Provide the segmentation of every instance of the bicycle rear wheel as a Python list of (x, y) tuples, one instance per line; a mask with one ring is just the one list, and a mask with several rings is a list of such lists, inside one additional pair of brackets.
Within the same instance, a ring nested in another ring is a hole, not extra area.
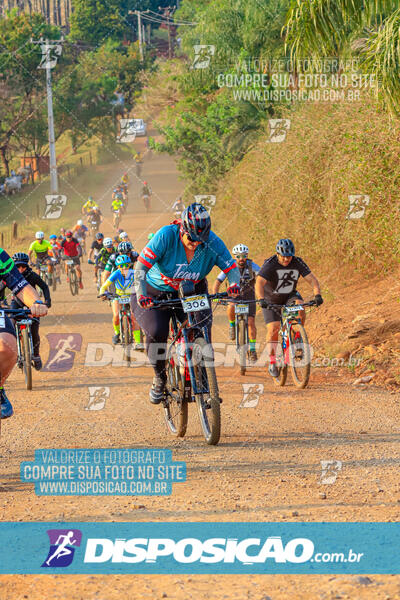
[(220, 401), (217, 380), (215, 370), (213, 363), (213, 355), (211, 345), (208, 345), (204, 338), (200, 337), (193, 342), (192, 353), (196, 385), (199, 391), (195, 396), (200, 420), (204, 436), (207, 444), (212, 445), (218, 444), (220, 438), (221, 428)]
[(289, 338), (290, 344), (289, 350), (290, 364), (293, 380), (296, 386), (301, 389), (306, 387), (309, 380), (311, 367), (310, 360), (310, 349), (306, 332), (302, 324), (298, 323), (293, 323), (290, 328)]
[(55, 270), (53, 270), (52, 275), (52, 290), (55, 291), (56, 291), (57, 285), (57, 279)]
[(69, 282), (71, 294), (74, 296), (78, 293), (78, 288), (77, 275), (75, 269), (70, 267), (69, 270)]
[(166, 371), (167, 370), (166, 398), (163, 403), (164, 415), (167, 426), (171, 434), (177, 437), (184, 437), (186, 433), (188, 420), (188, 403), (185, 396), (183, 376), (180, 372), (176, 353), (175, 346), (171, 346), (168, 354)]
[(20, 329), (20, 334), (21, 348), (23, 359), (23, 368), (25, 379), (26, 386), (27, 390), (32, 390), (32, 361), (30, 343), (30, 339), (28, 333), (28, 329), (25, 327), (24, 329)]
[(239, 359), (240, 369), (241, 375), (245, 375), (246, 371), (247, 352), (246, 335), (246, 325), (245, 320), (241, 315), (238, 319), (238, 335), (239, 355)]

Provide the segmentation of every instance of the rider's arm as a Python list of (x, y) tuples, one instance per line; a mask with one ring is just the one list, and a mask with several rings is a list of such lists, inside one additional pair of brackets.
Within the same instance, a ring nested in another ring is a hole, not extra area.
[(214, 294), (218, 293), (221, 285), (226, 278), (226, 274), (222, 271), (221, 272), (218, 276), (214, 284), (213, 291)]
[(32, 271), (29, 275), (29, 283), (33, 286), (38, 285), (43, 292), (44, 298), (44, 300), (46, 304), (50, 309), (51, 305), (51, 300), (50, 291), (48, 286), (46, 282), (36, 273)]
[(240, 273), (236, 263), (231, 256), (228, 249), (222, 241), (218, 237), (218, 241), (213, 243), (214, 248), (216, 255), (216, 259), (215, 263), (223, 272), (227, 277), (230, 285), (235, 284), (240, 284)]
[(99, 295), (103, 294), (119, 275), (119, 271), (116, 271), (110, 275), (103, 283), (99, 291)]
[(307, 275), (304, 278), (313, 290), (314, 295), (319, 295), (321, 294), (319, 282), (318, 281), (314, 274), (312, 272)]
[(99, 295), (105, 294), (104, 293), (108, 288), (111, 284), (112, 282), (109, 277), (103, 284), (100, 289), (99, 291)]
[(264, 278), (262, 276), (258, 275), (256, 278), (255, 285), (255, 294), (257, 299), (263, 299), (264, 297), (264, 288), (268, 281)]

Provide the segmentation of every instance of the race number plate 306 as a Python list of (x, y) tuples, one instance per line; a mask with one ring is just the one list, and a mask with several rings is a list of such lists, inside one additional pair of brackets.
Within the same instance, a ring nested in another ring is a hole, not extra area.
[(235, 304), (235, 313), (238, 314), (248, 314), (249, 310), (249, 305), (245, 304)]
[(119, 298), (119, 303), (122, 304), (129, 304), (130, 302), (130, 297), (126, 296), (122, 297)]
[(197, 296), (192, 296), (181, 300), (184, 312), (191, 312), (204, 310), (209, 308), (209, 303), (207, 295), (199, 295)]
[(298, 312), (304, 309), (303, 308), (301, 305), (297, 305), (295, 306), (285, 306), (285, 311), (288, 312)]

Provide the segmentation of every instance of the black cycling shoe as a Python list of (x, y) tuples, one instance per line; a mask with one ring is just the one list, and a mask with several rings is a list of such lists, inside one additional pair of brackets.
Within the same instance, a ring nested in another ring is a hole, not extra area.
[(154, 376), (152, 386), (149, 394), (150, 402), (153, 404), (160, 404), (163, 399), (165, 395), (166, 379), (159, 376)]
[(42, 361), (40, 356), (33, 356), (32, 359), (34, 364), (34, 368), (38, 371), (40, 371), (41, 370), (43, 365), (42, 366)]
[(112, 339), (112, 343), (115, 345), (120, 343), (120, 336), (119, 334), (115, 334)]

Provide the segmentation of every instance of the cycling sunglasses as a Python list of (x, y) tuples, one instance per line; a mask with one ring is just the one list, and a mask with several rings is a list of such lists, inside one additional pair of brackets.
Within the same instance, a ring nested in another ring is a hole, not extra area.
[(243, 259), (248, 257), (248, 254), (236, 254), (235, 257), (237, 259)]
[(193, 243), (201, 243), (201, 241), (200, 240), (196, 240), (191, 237), (187, 232), (186, 234), (187, 240)]
[(129, 268), (130, 266), (130, 264), (129, 263), (126, 263), (118, 265), (118, 268)]

